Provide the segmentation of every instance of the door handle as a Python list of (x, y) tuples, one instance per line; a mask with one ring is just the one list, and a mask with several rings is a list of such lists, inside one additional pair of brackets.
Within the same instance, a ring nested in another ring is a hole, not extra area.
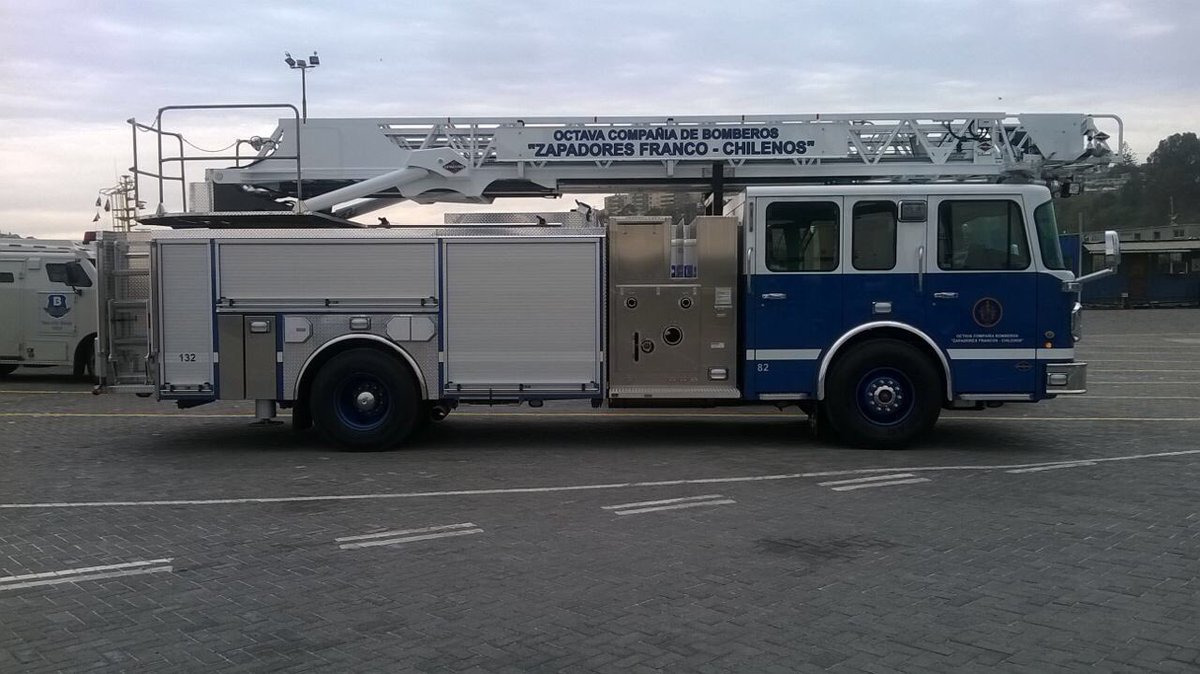
[(956, 299), (960, 296), (958, 292), (935, 292), (933, 295), (934, 298), (939, 299)]
[(919, 246), (917, 252), (918, 262), (918, 295), (923, 294), (925, 270), (925, 245)]
[(762, 299), (767, 300), (782, 300), (787, 298), (787, 294), (779, 292), (772, 292), (770, 293), (763, 293), (761, 296)]

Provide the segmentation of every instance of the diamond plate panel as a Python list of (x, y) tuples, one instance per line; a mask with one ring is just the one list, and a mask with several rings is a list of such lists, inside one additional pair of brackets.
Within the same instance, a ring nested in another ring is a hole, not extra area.
[(283, 394), (285, 400), (294, 400), (301, 370), (307, 358), (332, 339), (347, 335), (362, 335), (367, 334), (379, 336), (404, 348), (416, 363), (426, 383), (421, 395), (425, 399), (435, 399), (440, 387), (438, 368), (438, 337), (424, 342), (405, 341), (397, 343), (386, 336), (386, 325), (391, 318), (404, 315), (427, 316), (437, 321), (437, 314), (427, 313), (423, 314), (352, 314), (356, 316), (371, 316), (371, 326), (369, 330), (352, 332), (349, 328), (350, 314), (288, 314), (284, 317), (297, 317), (307, 319), (312, 324), (312, 336), (304, 343), (285, 343), (283, 353)]

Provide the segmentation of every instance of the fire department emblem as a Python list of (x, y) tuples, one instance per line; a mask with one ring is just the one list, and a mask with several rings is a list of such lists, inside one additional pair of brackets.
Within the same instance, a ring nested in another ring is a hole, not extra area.
[(60, 294), (48, 294), (44, 310), (48, 315), (54, 318), (61, 318), (70, 312), (70, 307), (67, 301), (67, 296)]
[(1003, 314), (1002, 306), (996, 299), (990, 298), (983, 298), (974, 304), (972, 311), (973, 319), (980, 327), (987, 328), (991, 328), (997, 325), (1001, 321)]

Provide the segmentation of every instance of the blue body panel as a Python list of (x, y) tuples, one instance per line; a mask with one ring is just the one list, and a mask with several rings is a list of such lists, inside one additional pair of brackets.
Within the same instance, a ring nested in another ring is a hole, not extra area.
[[(1060, 358), (1046, 355), (1047, 349), (1071, 349), (1070, 314), (1076, 296), (1062, 291), (1062, 280), (1046, 272), (961, 272), (925, 274), (923, 293), (918, 292), (919, 281), (916, 274), (869, 274), (853, 273), (752, 275), (748, 278), (744, 319), (745, 349), (757, 355), (743, 361), (743, 398), (757, 400), (764, 394), (797, 393), (815, 397), (821, 360), (838, 338), (862, 324), (880, 321), (900, 322), (931, 337), (950, 362), (954, 394), (1012, 394), (1032, 396), (1034, 400), (1045, 398), (1045, 361), (1070, 360), (1070, 350)], [(763, 350), (807, 352), (780, 360), (764, 357)], [(891, 302), (892, 311), (884, 316), (873, 312), (875, 302)], [(762, 300), (764, 293), (785, 293), (786, 300)], [(952, 298), (934, 298), (937, 292), (958, 294)]]
[[(843, 333), (844, 327), (840, 309), (843, 303), (843, 276), (839, 272), (828, 273), (755, 275), (748, 278), (745, 300), (746, 350), (788, 350), (819, 351), (825, 349)], [(744, 397), (756, 400), (761, 394), (784, 393), (811, 394), (815, 389), (817, 361), (815, 356), (801, 360), (790, 359), (748, 358), (743, 353)], [(787, 296), (780, 299), (763, 299), (764, 294), (781, 294)]]

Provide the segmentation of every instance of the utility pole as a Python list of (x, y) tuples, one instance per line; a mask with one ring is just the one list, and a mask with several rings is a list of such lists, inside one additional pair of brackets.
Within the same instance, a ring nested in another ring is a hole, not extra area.
[(302, 121), (307, 122), (306, 74), (307, 70), (316, 67), (320, 65), (320, 59), (315, 49), (313, 53), (308, 59), (294, 59), (289, 52), (285, 52), (285, 57), (284, 61), (291, 69), (300, 71), (302, 84)]

